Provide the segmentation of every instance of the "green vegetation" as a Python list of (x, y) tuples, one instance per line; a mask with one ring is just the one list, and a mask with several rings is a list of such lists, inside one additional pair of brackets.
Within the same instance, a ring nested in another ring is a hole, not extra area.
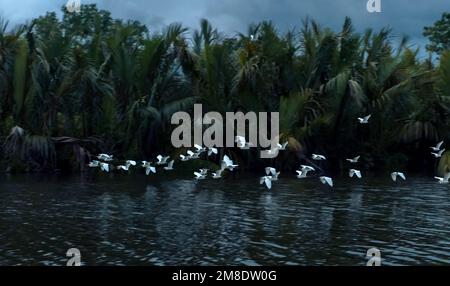
[[(290, 141), (290, 150), (271, 163), (295, 169), (302, 157), (313, 152), (327, 154), (330, 169), (343, 170), (346, 159), (361, 155), (366, 168), (374, 171), (395, 168), (433, 172), (438, 166), (428, 147), (445, 138), (450, 143), (450, 52), (441, 44), (431, 50), (441, 53), (439, 63), (418, 60), (418, 51), (409, 49), (406, 39), (396, 46), (390, 40), (390, 30), (368, 31), (361, 35), (355, 32), (350, 19), (345, 19), (342, 30), (337, 32), (322, 27), (312, 20), (305, 20), (301, 29), (281, 35), (269, 21), (250, 26), (247, 34), (225, 37), (205, 20), (201, 20), (200, 29), (191, 33), (179, 24), (170, 25), (163, 33), (150, 33), (146, 27), (138, 22), (113, 19), (107, 11), (99, 11), (95, 5), (84, 5), (80, 14), (65, 12), (61, 21), (54, 12), (38, 18), (29, 24), (8, 30), (6, 21), (0, 21), (0, 169), (14, 171), (50, 171), (54, 170), (83, 171), (90, 156), (101, 152), (113, 154), (118, 158), (150, 159), (161, 152), (176, 155), (181, 151), (170, 148), (171, 115), (178, 110), (191, 111), (194, 103), (203, 103), (209, 111), (280, 111), (282, 138)], [(239, 150), (228, 150), (240, 164), (248, 167), (258, 165), (259, 150), (244, 153)], [(360, 126), (355, 118), (372, 113), (370, 128)], [(449, 162), (450, 154), (446, 154), (440, 166), (441, 171), (450, 170)]]

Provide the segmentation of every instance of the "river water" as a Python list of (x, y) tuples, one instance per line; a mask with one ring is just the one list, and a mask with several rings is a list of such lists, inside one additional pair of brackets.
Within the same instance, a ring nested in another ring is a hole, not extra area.
[(279, 179), (270, 192), (258, 184), (258, 178), (195, 181), (188, 178), (155, 178), (134, 175), (130, 176), (60, 177), (21, 176), (0, 177), (0, 265), (66, 265), (68, 248), (79, 248), (83, 265), (172, 265), (363, 265), (367, 263), (366, 253), (371, 247), (381, 250), (382, 265), (450, 265), (450, 185), (438, 185), (432, 178), (410, 178), (404, 183), (394, 183), (387, 178), (367, 178), (363, 180), (337, 179), (335, 188), (331, 189), (322, 185), (316, 180)]

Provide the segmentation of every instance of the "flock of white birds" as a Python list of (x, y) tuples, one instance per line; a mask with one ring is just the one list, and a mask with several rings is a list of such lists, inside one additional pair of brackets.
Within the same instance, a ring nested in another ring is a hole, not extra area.
[[(120, 165), (115, 167), (110, 163), (114, 160), (113, 155), (103, 154), (99, 154), (97, 159), (89, 163), (89, 167), (94, 168), (99, 168), (105, 172), (109, 172), (114, 168), (120, 171), (128, 172), (130, 168), (139, 165), (135, 160), (126, 160), (124, 165)], [(170, 160), (169, 156), (158, 155), (155, 162), (141, 161), (141, 167), (145, 169), (146, 175), (157, 174), (157, 166), (161, 167), (166, 171), (173, 171), (175, 160)], [(218, 155), (218, 148), (206, 148), (195, 144), (194, 150), (188, 150), (185, 155), (180, 155), (180, 161), (185, 162), (192, 160), (200, 159), (202, 154), (206, 154), (208, 159), (212, 155)], [(216, 179), (220, 179), (225, 170), (232, 172), (239, 166), (232, 161), (226, 154), (222, 160), (220, 169), (211, 173), (211, 178)], [(266, 175), (260, 178), (260, 184), (266, 186), (270, 191), (273, 182), (277, 181), (281, 173), (272, 167), (267, 167), (265, 170)], [(317, 171), (314, 167), (306, 165), (301, 165), (300, 170), (296, 171), (298, 180), (308, 178), (308, 173)], [(241, 136), (236, 136), (237, 147), (243, 150), (250, 150), (254, 145)], [(436, 158), (441, 158), (445, 150), (443, 148), (444, 141), (438, 143), (435, 147), (431, 147), (431, 154)], [(195, 180), (205, 180), (208, 176), (210, 169), (201, 169), (197, 172), (194, 172)], [(277, 155), (280, 151), (284, 151), (288, 146), (288, 142), (281, 144), (277, 144), (276, 148), (269, 150), (269, 154), (273, 154)], [(350, 178), (362, 179), (362, 172), (356, 168), (351, 168), (348, 173)], [(406, 181), (406, 175), (402, 172), (396, 171), (391, 173), (391, 179), (395, 182), (400, 179)], [(335, 186), (332, 177), (322, 176), (319, 178), (321, 183), (331, 187)], [(450, 179), (450, 173), (442, 177), (435, 177), (440, 184), (448, 184)], [(315, 161), (327, 161), (326, 156), (319, 154), (312, 154), (311, 158)], [(359, 123), (363, 125), (368, 124), (371, 117), (371, 115), (362, 118), (358, 118)], [(359, 163), (361, 156), (350, 159), (345, 160), (353, 165)]]

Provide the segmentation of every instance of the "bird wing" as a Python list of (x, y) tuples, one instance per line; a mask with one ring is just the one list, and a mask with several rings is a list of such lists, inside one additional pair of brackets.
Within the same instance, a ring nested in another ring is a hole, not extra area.
[(369, 116), (364, 117), (364, 121), (367, 121), (365, 122), (369, 121), (372, 115), (367, 115)]
[(195, 154), (193, 151), (189, 150), (188, 149), (187, 154), (190, 156), (196, 155)]
[(445, 141), (443, 141), (439, 142), (436, 146), (436, 150), (437, 148), (439, 150), (442, 146), (444, 142)]
[(194, 146), (197, 150), (198, 151), (202, 150), (204, 148), (200, 146), (201, 145), (195, 144)]
[(397, 180), (397, 174), (398, 173), (394, 172), (392, 174), (391, 172), (391, 177), (394, 182)]
[(356, 177), (357, 176), (360, 180), (362, 178), (362, 174), (361, 171), (357, 170), (355, 170)]
[(398, 177), (399, 176), (404, 180), (406, 180), (406, 177), (404, 173), (398, 173)]
[(199, 178), (203, 176), (203, 175), (197, 172), (194, 172), (194, 176), (195, 174), (196, 178)]
[(175, 160), (173, 160), (169, 162), (167, 168), (171, 169), (172, 167), (173, 169), (174, 161)]
[(266, 177), (264, 181), (268, 189), (271, 189), (272, 187), (272, 182), (270, 178)]
[(353, 159), (355, 162), (358, 162), (360, 158), (360, 156), (358, 156)]
[(352, 169), (350, 170), (349, 171), (349, 177), (352, 178), (354, 176), (355, 172), (356, 171)]
[(227, 166), (233, 165), (233, 162), (226, 154), (223, 159), (223, 161), (226, 165)]
[(331, 178), (327, 177), (325, 179), (326, 183), (332, 187), (333, 187), (334, 183), (333, 185), (333, 180)]
[(285, 142), (282, 146), (282, 149), (286, 149), (288, 146), (289, 142)]

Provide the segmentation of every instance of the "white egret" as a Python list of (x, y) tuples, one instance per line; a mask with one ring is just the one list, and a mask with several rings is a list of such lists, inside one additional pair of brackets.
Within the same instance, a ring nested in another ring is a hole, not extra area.
[(349, 177), (352, 178), (353, 178), (356, 174), (357, 178), (361, 179), (362, 177), (361, 171), (359, 170), (354, 169), (350, 169), (349, 172)]
[(91, 162), (90, 162), (88, 166), (91, 168), (96, 168), (100, 166), (100, 162), (95, 160)]
[(443, 177), (445, 178), (439, 177), (435, 177), (435, 180), (436, 178), (439, 182), (439, 184), (449, 184), (450, 177), (450, 173), (449, 173), (445, 176)]
[(110, 162), (113, 161), (113, 155), (104, 154), (100, 154), (96, 157), (100, 160), (102, 160), (106, 162)]
[(189, 150), (187, 152), (188, 156), (189, 154), (190, 159), (199, 159), (200, 153), (194, 153), (193, 151)]
[(164, 166), (164, 170), (169, 171), (170, 171), (174, 170), (173, 166), (174, 164), (174, 160), (172, 160), (172, 162), (171, 160), (165, 168)]
[(196, 172), (194, 172), (194, 175), (197, 177), (194, 179), (198, 180), (202, 180), (206, 179), (206, 175)]
[(188, 155), (180, 155), (181, 161), (185, 162), (190, 160), (192, 158)]
[(351, 162), (349, 163), (355, 164), (359, 162), (360, 156), (358, 156), (352, 159), (346, 159), (346, 161)]
[(310, 172), (311, 171), (315, 171), (315, 168), (312, 167), (307, 165), (301, 165), (302, 171)]
[(285, 142), (284, 144), (279, 144), (278, 142), (277, 146), (279, 151), (285, 151), (288, 146), (289, 142)]
[(120, 166), (117, 166), (118, 171), (119, 170), (122, 170), (128, 172), (129, 171), (129, 167), (131, 166), (118, 165)]
[(142, 161), (142, 167), (146, 169), (145, 172), (147, 176), (151, 173), (149, 172), (156, 173), (156, 168), (151, 165), (152, 164), (146, 161)]
[(266, 167), (265, 169), (266, 175), (270, 175), (272, 172), (272, 174), (276, 174), (276, 169), (272, 167)]
[(107, 163), (100, 162), (100, 166), (101, 170), (105, 172), (109, 172), (110, 171), (109, 164)]
[(444, 143), (444, 141), (439, 142), (435, 147), (431, 147), (429, 148), (436, 152), (439, 152), (440, 151), (442, 146)]
[(207, 151), (207, 149), (197, 144), (195, 144), (194, 147), (197, 151), (198, 155), (199, 154), (203, 153)]
[(322, 161), (327, 160), (325, 156), (316, 154), (313, 154), (312, 157), (312, 159), (318, 161)]
[(444, 149), (442, 150), (441, 150), (436, 153), (432, 152), (431, 154), (436, 158), (441, 158), (443, 154), (446, 150)]
[(221, 170), (218, 170), (214, 173), (212, 173), (212, 178), (214, 179), (218, 179), (222, 178), (222, 174), (224, 170), (223, 169), (219, 169)]
[(363, 118), (358, 118), (359, 123), (362, 124), (368, 124), (370, 119), (372, 116), (373, 115), (369, 115)]
[(217, 155), (218, 153), (218, 149), (213, 147), (212, 148), (208, 148), (208, 156), (211, 156), (213, 154)]
[(260, 184), (265, 184), (268, 189), (270, 190), (272, 187), (272, 177), (270, 176), (265, 176), (260, 179)]
[(327, 185), (327, 184), (331, 187), (335, 186), (334, 185), (333, 179), (329, 177), (323, 176), (319, 178), (321, 179), (319, 180), (323, 183), (321, 184)]
[(400, 172), (393, 172), (392, 174), (391, 172), (391, 177), (394, 182), (396, 182), (398, 177), (399, 177), (404, 180), (406, 181), (406, 177), (404, 173)]
[(297, 178), (301, 179), (306, 178), (307, 178), (308, 171), (298, 170), (296, 171), (298, 175), (297, 174)]
[(137, 165), (136, 161), (132, 160), (127, 160), (125, 165), (127, 168), (128, 170), (130, 167), (131, 166), (135, 166)]
[(223, 163), (222, 166), (223, 169), (230, 169), (228, 170), (232, 171), (239, 166), (233, 162), (227, 155), (224, 155), (222, 163)]
[(166, 165), (168, 160), (170, 159), (170, 156), (165, 157), (161, 155), (158, 155), (157, 158), (158, 162), (155, 164), (160, 165)]

